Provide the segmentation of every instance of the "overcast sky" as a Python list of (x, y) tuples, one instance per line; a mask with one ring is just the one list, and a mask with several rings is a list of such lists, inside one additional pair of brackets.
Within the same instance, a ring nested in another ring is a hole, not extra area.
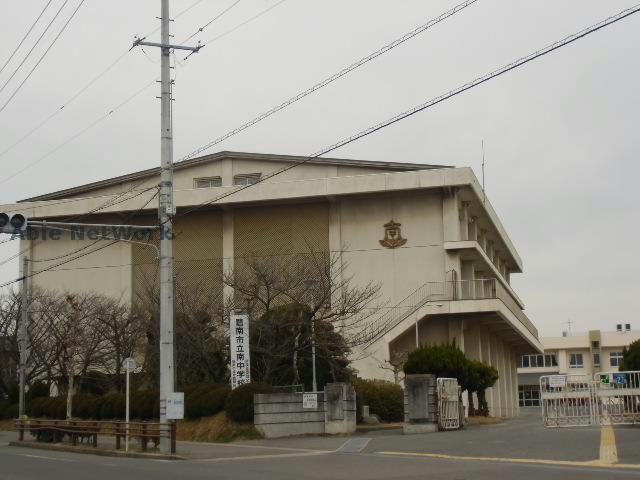
[[(629, 323), (639, 329), (640, 263), (636, 242), (640, 235), (640, 220), (635, 193), (639, 175), (640, 49), (640, 17), (639, 13), (490, 82), (331, 154), (334, 157), (471, 166), (480, 178), (481, 140), (485, 141), (487, 193), (524, 261), (525, 272), (512, 277), (514, 286), (542, 335), (559, 335), (571, 318), (574, 330), (613, 329), (616, 323)], [(308, 155), (323, 147), (633, 5), (631, 1), (480, 1), (344, 78), (208, 152), (225, 150)], [(429, 0), (286, 0), (259, 18), (212, 43), (176, 68), (174, 117), (176, 159), (454, 6), (458, 2)], [(158, 27), (159, 0), (86, 0), (65, 32), (8, 107), (0, 115), (0, 153), (50, 115), (129, 48), (133, 36), (148, 33)], [(7, 203), (27, 197), (159, 165), (159, 120), (158, 87), (153, 85), (130, 102), (32, 168), (0, 186), (0, 202)], [(158, 50), (132, 50), (108, 73), (28, 139), (0, 157), (3, 179), (65, 142), (159, 76)], [(47, 1), (5, 2), (0, 21), (0, 66), (4, 63)], [(178, 43), (234, 2), (230, 0), (171, 0), (173, 15), (197, 3), (170, 25)], [(278, 0), (244, 0), (190, 41), (209, 40), (231, 29), (273, 4)], [(17, 278), (17, 260), (0, 266), (0, 282)], [(0, 105), (5, 101), (23, 77), (19, 74), (0, 95)], [(16, 252), (15, 242), (0, 245), (0, 260)], [(80, 0), (70, 0), (61, 17), (66, 19)], [(13, 69), (13, 62), (0, 76), (0, 87)], [(64, 0), (53, 0), (52, 7), (56, 11)]]

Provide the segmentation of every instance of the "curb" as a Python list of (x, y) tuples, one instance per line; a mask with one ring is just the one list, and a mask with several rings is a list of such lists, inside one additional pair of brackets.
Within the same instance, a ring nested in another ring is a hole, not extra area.
[(19, 441), (12, 441), (7, 444), (14, 447), (33, 448), (43, 450), (77, 453), (88, 454), (102, 456), (128, 458), (164, 460), (185, 460), (188, 458), (177, 455), (151, 453), (131, 452), (127, 452), (112, 450), (102, 450), (97, 448), (75, 447), (66, 445), (52, 444), (45, 444), (37, 442)]

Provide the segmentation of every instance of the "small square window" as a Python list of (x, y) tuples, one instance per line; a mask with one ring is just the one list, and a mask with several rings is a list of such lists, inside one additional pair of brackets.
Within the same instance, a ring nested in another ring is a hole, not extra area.
[(619, 367), (622, 362), (623, 356), (622, 352), (611, 352), (610, 355), (610, 365), (613, 367)]
[(196, 178), (194, 180), (194, 188), (199, 189), (205, 188), (222, 187), (222, 181), (221, 177), (217, 176), (216, 177)]
[(251, 185), (255, 184), (259, 182), (261, 178), (261, 173), (254, 173), (250, 174), (239, 174), (234, 176), (234, 186), (242, 186)]
[(596, 349), (600, 347), (600, 342), (598, 341), (593, 341), (591, 342), (592, 344), (592, 348)]
[(583, 368), (584, 364), (583, 357), (582, 353), (572, 353), (570, 354), (570, 358), (569, 367), (572, 368)]

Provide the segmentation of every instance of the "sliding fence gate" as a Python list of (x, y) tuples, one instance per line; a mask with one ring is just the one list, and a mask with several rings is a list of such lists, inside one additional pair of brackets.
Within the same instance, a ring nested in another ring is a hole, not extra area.
[(460, 428), (460, 387), (456, 378), (437, 378), (437, 384), (438, 422), (438, 426), (439, 430), (451, 430)]
[(559, 375), (541, 376), (540, 382), (541, 404), (544, 427), (558, 427), (581, 426), (608, 424), (640, 424), (640, 371), (630, 371), (628, 372), (607, 372), (595, 374), (593, 378), (585, 375)]

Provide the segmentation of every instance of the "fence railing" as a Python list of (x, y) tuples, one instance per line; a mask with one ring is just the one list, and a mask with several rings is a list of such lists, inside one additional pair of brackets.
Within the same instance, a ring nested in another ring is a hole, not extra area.
[(171, 453), (176, 454), (176, 422), (165, 424), (149, 422), (135, 422), (115, 421), (91, 421), (32, 419), (18, 419), (15, 424), (19, 434), (19, 440), (24, 441), (25, 433), (30, 433), (39, 441), (52, 442), (56, 443), (63, 441), (67, 436), (72, 445), (77, 445), (78, 441), (83, 442), (87, 440), (94, 449), (98, 447), (98, 436), (115, 437), (116, 449), (121, 449), (122, 441), (127, 438), (140, 440), (141, 450), (146, 451), (150, 442), (157, 446), (162, 438), (170, 438)]
[(407, 318), (429, 302), (463, 300), (500, 299), (528, 331), (537, 337), (538, 333), (536, 328), (520, 308), (511, 295), (495, 278), (487, 279), (462, 280), (438, 282), (428, 282), (422, 285), (408, 295), (397, 304), (385, 310), (385, 312), (363, 327), (353, 339), (353, 343), (370, 345), (382, 336), (389, 332)]

